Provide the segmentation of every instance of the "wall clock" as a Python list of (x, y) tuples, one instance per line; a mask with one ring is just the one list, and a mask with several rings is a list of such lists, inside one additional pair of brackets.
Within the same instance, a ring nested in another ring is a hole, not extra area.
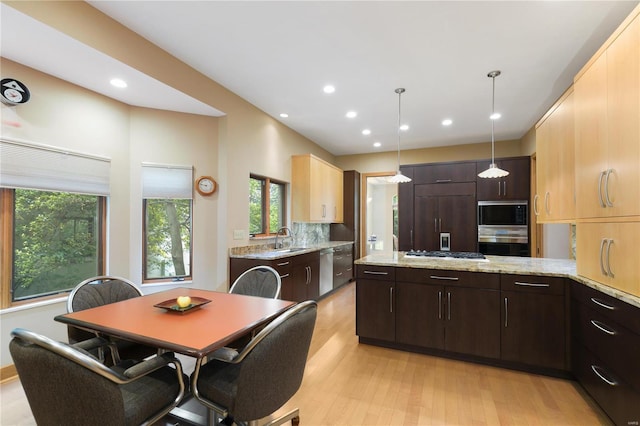
[(201, 195), (206, 196), (212, 195), (216, 191), (217, 187), (217, 183), (212, 177), (208, 176), (202, 176), (197, 178), (195, 184), (195, 188)]
[(26, 103), (30, 98), (30, 93), (26, 85), (17, 80), (10, 78), (3, 78), (0, 83), (0, 88), (1, 100), (8, 105), (17, 105)]

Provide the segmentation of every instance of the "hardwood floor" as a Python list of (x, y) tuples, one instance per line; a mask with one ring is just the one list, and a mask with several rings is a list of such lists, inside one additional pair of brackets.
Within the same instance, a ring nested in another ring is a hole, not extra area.
[[(279, 412), (298, 407), (302, 425), (565, 425), (611, 425), (610, 421), (575, 382), (429, 356), (398, 351), (360, 344), (355, 333), (355, 284), (351, 283), (320, 301), (317, 321), (302, 388)], [(0, 424), (7, 426), (35, 424), (18, 380), (0, 386), (1, 409)]]

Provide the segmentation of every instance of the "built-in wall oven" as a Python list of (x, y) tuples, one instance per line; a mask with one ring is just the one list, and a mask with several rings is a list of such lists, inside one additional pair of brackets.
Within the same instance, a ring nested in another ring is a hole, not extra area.
[(478, 201), (478, 247), (480, 253), (488, 255), (530, 256), (528, 220), (529, 214), (527, 201)]

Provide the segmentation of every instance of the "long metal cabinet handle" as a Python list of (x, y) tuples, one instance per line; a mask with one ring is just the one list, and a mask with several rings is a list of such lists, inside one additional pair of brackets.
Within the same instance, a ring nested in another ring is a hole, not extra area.
[(604, 190), (606, 205), (609, 207), (613, 207), (613, 202), (610, 200), (609, 195), (609, 178), (611, 174), (613, 171), (613, 169), (608, 169), (606, 172), (605, 177), (604, 186), (605, 192)]
[(307, 276), (307, 280), (306, 284), (309, 285), (311, 282), (311, 268), (310, 266), (306, 266)]
[(448, 314), (447, 312), (448, 318), (446, 319), (451, 320), (451, 293), (449, 292), (447, 292), (448, 310)]
[(413, 233), (413, 229), (411, 229), (410, 232), (410, 241), (411, 249), (413, 249), (414, 243)]
[(545, 193), (545, 198), (544, 203), (545, 211), (549, 216), (550, 214), (549, 204), (548, 202), (550, 194), (548, 191), (546, 192)]
[(432, 279), (441, 280), (458, 281), (460, 279), (457, 277), (450, 277), (440, 276), (430, 275), (431, 280)]
[(518, 281), (514, 282), (514, 284), (519, 286), (536, 287), (550, 287), (550, 285), (546, 283), (533, 283), (519, 282)]
[(599, 367), (595, 365), (591, 365), (591, 368), (596, 375), (602, 380), (608, 384), (612, 386), (616, 386), (619, 384), (615, 380), (609, 379), (605, 377), (599, 372), (600, 368)]
[(442, 291), (439, 291), (438, 294), (438, 319), (442, 319)]
[(503, 181), (503, 196), (506, 196), (507, 194), (507, 181), (505, 181), (507, 180)]
[(601, 273), (606, 276), (607, 276), (607, 272), (604, 265), (603, 257), (604, 251), (604, 247), (606, 243), (607, 240), (603, 238), (601, 241), (600, 250), (599, 254), (600, 260)]
[(508, 326), (508, 298), (506, 297), (505, 296), (504, 300), (505, 318), (504, 327), (507, 328)]
[(610, 249), (613, 244), (613, 239), (609, 239), (608, 241), (606, 253), (606, 266), (608, 275), (612, 278), (616, 277), (615, 276), (615, 275), (611, 269), (610, 260)]
[(599, 175), (598, 184), (598, 191), (599, 199), (601, 207), (606, 207), (606, 206), (602, 193), (602, 184), (603, 178), (606, 173), (606, 171), (602, 171)]
[(437, 232), (442, 232), (442, 226), (441, 222), (442, 222), (441, 218), (438, 219), (439, 227), (439, 231)]
[(596, 304), (606, 309), (611, 310), (615, 310), (615, 307), (613, 306), (608, 305), (601, 301), (595, 298), (591, 298), (591, 301)]
[(438, 179), (437, 178), (436, 183), (445, 183), (452, 182), (452, 179)]
[(377, 275), (388, 275), (388, 272), (374, 271), (364, 270), (363, 272), (364, 274)]
[(607, 334), (612, 336), (617, 334), (616, 331), (612, 330), (604, 324), (602, 322), (595, 320), (590, 320), (591, 324), (601, 331)]
[(499, 196), (503, 195), (501, 193), (501, 182), (498, 181), (498, 196)]
[(537, 217), (539, 214), (538, 205), (538, 201), (539, 195), (537, 194), (535, 194), (533, 204), (534, 209), (534, 213)]
[(393, 313), (393, 287), (390, 287), (390, 294), (389, 298), (390, 302), (390, 313)]
[(436, 233), (438, 232), (437, 221), (439, 219), (435, 218), (434, 219), (434, 232)]

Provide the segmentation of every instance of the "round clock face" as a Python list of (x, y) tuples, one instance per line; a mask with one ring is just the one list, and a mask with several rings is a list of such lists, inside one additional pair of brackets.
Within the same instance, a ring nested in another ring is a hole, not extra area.
[(1, 80), (0, 85), (0, 93), (2, 96), (2, 101), (8, 104), (13, 105), (23, 104), (27, 102), (30, 97), (30, 93), (27, 87), (22, 83), (17, 80), (10, 78), (6, 78)]
[(214, 193), (216, 189), (217, 184), (212, 178), (207, 176), (204, 176), (199, 178), (196, 182), (196, 189), (200, 194), (205, 195), (210, 195)]

